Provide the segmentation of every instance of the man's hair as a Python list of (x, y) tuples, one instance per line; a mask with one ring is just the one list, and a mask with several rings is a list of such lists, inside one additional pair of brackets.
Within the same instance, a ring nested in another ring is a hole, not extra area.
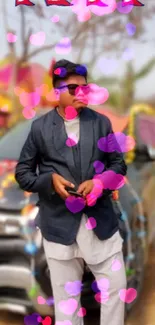
[(76, 64), (67, 60), (63, 59), (58, 61), (54, 64), (52, 74), (53, 86), (55, 87), (58, 82), (67, 79), (69, 76), (74, 75), (79, 75), (83, 76), (86, 80), (87, 83), (87, 70), (85, 66), (80, 64)]

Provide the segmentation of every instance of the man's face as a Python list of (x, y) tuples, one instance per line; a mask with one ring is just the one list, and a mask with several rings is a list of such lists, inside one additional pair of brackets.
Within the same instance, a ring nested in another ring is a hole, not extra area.
[[(78, 110), (83, 107), (86, 106), (87, 106), (88, 102), (87, 97), (88, 97), (87, 92), (87, 88), (83, 90), (83, 88), (81, 87), (76, 88), (76, 85), (81, 86), (85, 86), (87, 85), (86, 81), (84, 77), (79, 75), (72, 75), (65, 80), (61, 81), (57, 84), (55, 88), (57, 89), (58, 88), (57, 92), (59, 93), (58, 98), (59, 96), (59, 103), (60, 107), (66, 108), (67, 106), (71, 106)], [(59, 89), (59, 87), (62, 87), (64, 88)], [(68, 89), (67, 85), (68, 86), (70, 87)], [(65, 87), (62, 86), (67, 86)]]

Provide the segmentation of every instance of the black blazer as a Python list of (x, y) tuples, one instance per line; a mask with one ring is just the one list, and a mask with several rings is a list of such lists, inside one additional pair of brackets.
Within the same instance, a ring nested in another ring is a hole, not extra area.
[[(119, 174), (125, 175), (127, 170), (126, 165), (123, 159), (123, 155), (117, 152), (110, 153), (106, 153), (98, 149), (97, 144), (99, 138), (107, 136), (112, 130), (111, 124), (108, 118), (88, 108), (83, 108), (80, 117), (80, 148), (81, 170), (77, 170), (74, 162), (73, 151), (66, 144), (67, 136), (63, 120), (54, 109), (34, 121), (27, 139), (22, 149), (18, 164), (16, 165), (15, 177), (21, 188), (26, 191), (38, 193), (39, 197), (39, 213), (37, 220), (43, 236), (48, 240), (66, 245), (72, 244), (75, 240), (83, 212), (96, 219), (97, 225), (94, 231), (100, 240), (106, 239), (112, 236), (118, 229), (118, 218), (120, 213), (115, 202), (113, 202), (110, 194), (111, 190), (106, 190), (101, 198), (98, 199), (95, 207), (86, 207), (81, 212), (73, 214), (67, 208), (64, 202), (54, 190), (52, 186), (52, 180), (51, 176), (54, 172), (59, 174), (79, 187), (81, 175), (82, 182), (86, 180), (92, 179), (95, 174), (93, 163), (97, 160), (101, 161), (106, 165), (106, 170), (110, 169)], [(35, 172), (38, 166), (39, 173)]]

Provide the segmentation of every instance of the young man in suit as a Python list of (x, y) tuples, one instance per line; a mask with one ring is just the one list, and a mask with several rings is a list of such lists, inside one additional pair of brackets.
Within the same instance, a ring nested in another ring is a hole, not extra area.
[[(81, 283), (83, 274), (85, 261), (94, 275), (101, 293), (101, 325), (124, 325), (124, 303), (120, 298), (119, 291), (126, 288), (126, 280), (122, 249), (122, 239), (119, 232), (118, 219), (120, 212), (112, 199), (112, 191), (104, 187), (104, 171), (112, 171), (116, 174), (124, 176), (127, 169), (120, 150), (105, 151), (98, 148), (98, 140), (113, 135), (111, 124), (108, 118), (86, 107), (90, 90), (87, 80), (87, 71), (85, 67), (66, 60), (60, 60), (55, 65), (53, 71), (53, 84), (59, 103), (56, 108), (33, 122), (30, 132), (21, 153), (16, 169), (15, 177), (21, 188), (27, 191), (38, 193), (40, 206), (39, 213), (39, 225), (43, 238), (43, 243), (51, 278), (55, 307), (56, 324), (60, 325), (66, 320), (67, 324), (78, 325), (83, 324), (83, 319), (78, 316), (80, 305), (80, 288), (75, 288), (75, 284)], [(72, 208), (67, 204), (71, 197), (68, 187), (82, 195), (83, 208), (79, 208), (76, 199), (72, 204)], [(103, 171), (94, 180), (96, 173), (94, 166), (96, 160), (103, 164)], [(70, 134), (74, 134), (77, 140), (73, 145), (67, 145), (67, 141)], [(70, 293), (66, 288), (67, 282), (72, 282), (73, 288)], [(115, 272), (113, 268), (113, 263), (119, 263), (121, 267)], [(86, 226), (90, 217), (93, 218), (94, 226)], [(66, 115), (72, 110), (76, 113), (73, 117)], [(38, 175), (36, 171), (37, 165), (39, 170)]]

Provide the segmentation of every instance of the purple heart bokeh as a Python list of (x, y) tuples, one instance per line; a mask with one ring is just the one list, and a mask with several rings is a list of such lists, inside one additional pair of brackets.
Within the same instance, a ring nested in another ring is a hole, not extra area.
[(49, 306), (54, 305), (54, 298), (53, 297), (49, 297), (46, 301), (46, 304), (49, 305)]
[(100, 150), (106, 152), (115, 152), (113, 151), (122, 152), (127, 152), (131, 150), (135, 147), (135, 140), (130, 136), (126, 136), (124, 133), (120, 132), (115, 132), (114, 134), (110, 134), (106, 137), (102, 137), (98, 140), (97, 145)]
[(24, 317), (24, 324), (27, 325), (38, 325), (38, 318), (40, 315), (36, 313), (31, 314), (33, 315), (28, 315)]
[(134, 7), (133, 5), (127, 5), (123, 6), (123, 2), (122, 1), (118, 1), (120, 2), (117, 2), (117, 9), (120, 13), (127, 14), (131, 12)]
[(98, 288), (96, 280), (94, 281), (93, 282), (91, 285), (92, 290), (96, 293), (100, 292), (99, 288)]
[(126, 26), (126, 31), (127, 29), (128, 35), (130, 35), (131, 36), (135, 34), (136, 30), (136, 26), (134, 24), (130, 23), (129, 22)]
[(124, 186), (125, 182), (125, 178), (121, 174), (117, 174), (113, 171), (112, 170), (108, 170), (99, 175), (95, 175), (94, 178), (95, 179), (100, 179), (103, 184), (104, 189), (114, 190), (119, 189)]
[(130, 48), (126, 48), (123, 53), (122, 55), (122, 59), (126, 61), (129, 61), (133, 59), (134, 57), (134, 50)]
[(83, 286), (81, 281), (76, 281), (72, 282), (67, 282), (65, 285), (65, 289), (68, 294), (72, 296), (75, 296), (80, 294), (82, 290), (82, 286)]
[(55, 52), (58, 54), (67, 54), (71, 51), (71, 47), (72, 48), (70, 39), (67, 37), (63, 37), (65, 38), (62, 38), (58, 44), (56, 44), (55, 48)]
[(65, 201), (65, 204), (68, 209), (73, 213), (77, 213), (84, 209), (85, 205), (85, 200), (83, 198), (79, 197), (77, 198), (73, 196), (69, 196)]
[(102, 172), (103, 171), (105, 166), (101, 161), (97, 160), (93, 163), (93, 165), (95, 169), (95, 171), (97, 174)]

